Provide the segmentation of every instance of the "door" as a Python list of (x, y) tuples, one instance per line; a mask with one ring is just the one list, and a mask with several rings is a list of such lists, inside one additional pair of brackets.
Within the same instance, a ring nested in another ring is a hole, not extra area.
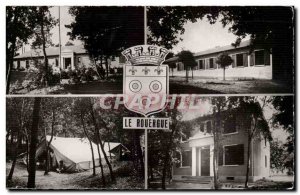
[(202, 149), (201, 150), (201, 176), (209, 176), (210, 174), (210, 149), (208, 148), (204, 148)]
[(64, 58), (64, 63), (65, 67), (63, 68), (68, 69), (68, 67), (71, 67), (71, 58)]

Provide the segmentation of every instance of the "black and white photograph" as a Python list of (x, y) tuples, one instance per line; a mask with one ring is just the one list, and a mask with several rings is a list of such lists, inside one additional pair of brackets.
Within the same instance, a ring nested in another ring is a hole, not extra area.
[[(7, 99), (6, 165), (7, 179), (7, 188), (12, 189), (36, 189), (40, 190), (63, 189), (75, 190), (92, 189), (138, 190), (144, 189), (144, 145), (143, 130), (131, 130), (123, 131), (122, 126), (122, 116), (130, 116), (124, 107), (120, 106), (117, 110), (103, 109), (99, 102), (102, 98), (96, 98), (84, 97), (80, 98), (74, 97), (12, 97)], [(105, 101), (116, 101), (112, 98), (109, 98)]]
[(158, 45), (171, 50), (164, 63), (169, 65), (170, 71), (170, 93), (215, 94), (252, 94), (275, 93), (288, 93), (292, 94), (294, 91), (295, 73), (294, 59), (295, 43), (295, 11), (293, 7), (258, 6), (229, 6), (225, 7), (215, 6), (181, 6), (151, 7), (147, 7), (148, 44)]
[(275, 191), (282, 192), (297, 191), (296, 121), (297, 109), (296, 83), (297, 79), (297, 6), (292, 4), (262, 2), (257, 4), (194, 3), (184, 2), (177, 4), (157, 3), (101, 3), (93, 4), (87, 0), (83, 4), (76, 2), (55, 4), (47, 2), (42, 5), (32, 2), (28, 4), (17, 3), (5, 4), (2, 15), (6, 46), (1, 59), (6, 64), (3, 79), (3, 130), (3, 180), (2, 184), (7, 193), (19, 191), (134, 191), (151, 192), (190, 191), (235, 191), (246, 192)]
[(40, 7), (28, 6), (6, 6), (6, 54), (7, 94), (24, 94), (35, 95), (58, 94), (103, 94), (107, 93), (122, 94), (122, 75), (125, 58), (120, 54), (123, 50), (131, 46), (144, 44), (144, 7), (125, 6), (121, 7), (111, 6), (112, 7), (104, 6), (100, 7), (92, 6), (79, 7), (55, 6), (44, 6)]

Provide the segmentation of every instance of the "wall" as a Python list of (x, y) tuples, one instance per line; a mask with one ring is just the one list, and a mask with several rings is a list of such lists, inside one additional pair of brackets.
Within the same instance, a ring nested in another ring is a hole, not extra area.
[[(235, 62), (236, 60), (236, 54), (246, 53), (247, 58), (245, 59), (246, 65), (244, 66), (238, 66), (233, 67), (233, 65), (228, 66), (225, 71), (225, 78), (230, 79), (272, 79), (272, 55), (268, 53), (267, 57), (271, 65), (258, 65), (250, 66), (250, 65), (254, 59), (254, 53), (248, 55), (249, 49), (245, 48), (240, 48), (238, 49), (225, 52), (232, 57)], [(207, 66), (206, 69), (197, 70), (197, 67), (194, 68), (193, 73), (194, 77), (208, 78), (212, 78), (223, 79), (223, 73), (224, 73), (223, 69), (215, 65), (214, 68), (209, 69)], [(209, 54), (201, 56), (195, 56), (196, 61), (203, 59), (216, 58), (221, 53), (212, 53), (214, 54)], [(175, 68), (170, 70), (170, 75), (179, 76), (186, 76), (186, 70), (179, 71)], [(190, 70), (188, 74), (190, 78), (193, 72)]]
[[(226, 181), (228, 177), (234, 177), (234, 181), (238, 181), (242, 182), (245, 181), (246, 170), (247, 154), (248, 147), (247, 144), (247, 135), (246, 126), (242, 122), (243, 118), (238, 115), (236, 120), (237, 128), (237, 133), (227, 134), (221, 134), (221, 145), (244, 144), (244, 165), (225, 165), (219, 166), (219, 176), (222, 181)], [(269, 168), (266, 169), (264, 165), (264, 156), (267, 155), (268, 159), (268, 168), (270, 164), (270, 147), (268, 142), (266, 148), (264, 145), (264, 141), (256, 140), (253, 144), (253, 155), (250, 156), (250, 161), (249, 180), (251, 181), (254, 179), (259, 179), (263, 177), (268, 177), (269, 173)], [(192, 135), (188, 142), (184, 143), (181, 147), (191, 149), (196, 148), (196, 152), (197, 151), (203, 146), (213, 146), (213, 139), (212, 135), (206, 133), (206, 134), (200, 132), (199, 128), (196, 124), (192, 130), (191, 129)], [(174, 176), (178, 179), (182, 177), (180, 176), (186, 175), (193, 176), (193, 167), (186, 168), (182, 168), (174, 167), (173, 172)], [(196, 170), (194, 176), (199, 175), (199, 167), (196, 163)], [(197, 152), (195, 154), (192, 153), (192, 158), (198, 159), (197, 156)], [(213, 156), (211, 153), (210, 157), (212, 161)], [(212, 120), (207, 118), (203, 121)], [(197, 163), (199, 161), (193, 161)], [(254, 165), (254, 169), (252, 169)]]

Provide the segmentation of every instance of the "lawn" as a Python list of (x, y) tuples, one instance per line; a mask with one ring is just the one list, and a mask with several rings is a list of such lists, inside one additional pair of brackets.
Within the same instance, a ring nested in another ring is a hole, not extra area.
[(194, 79), (190, 79), (187, 83), (185, 77), (170, 77), (170, 85), (175, 84), (179, 84), (183, 86), (186, 86), (198, 88), (205, 90), (211, 90), (212, 92), (226, 94), (245, 94), (252, 93), (250, 94), (265, 93), (293, 93), (294, 88), (292, 84), (288, 84), (283, 82), (272, 80), (228, 80), (222, 81), (224, 80), (210, 79), (205, 79), (197, 77), (194, 77)]

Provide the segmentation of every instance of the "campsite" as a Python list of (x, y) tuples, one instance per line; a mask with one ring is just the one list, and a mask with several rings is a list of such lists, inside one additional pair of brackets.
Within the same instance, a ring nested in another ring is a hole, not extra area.
[(122, 117), (116, 117), (122, 115), (131, 115), (123, 106), (113, 112), (96, 106), (97, 98), (83, 97), (67, 97), (62, 98), (46, 97), (12, 97), (7, 99), (6, 165), (7, 188), (11, 190), (24, 188), (41, 190), (48, 189), (103, 189), (107, 190), (112, 189), (143, 189), (144, 183), (143, 131), (127, 131), (122, 129)]

